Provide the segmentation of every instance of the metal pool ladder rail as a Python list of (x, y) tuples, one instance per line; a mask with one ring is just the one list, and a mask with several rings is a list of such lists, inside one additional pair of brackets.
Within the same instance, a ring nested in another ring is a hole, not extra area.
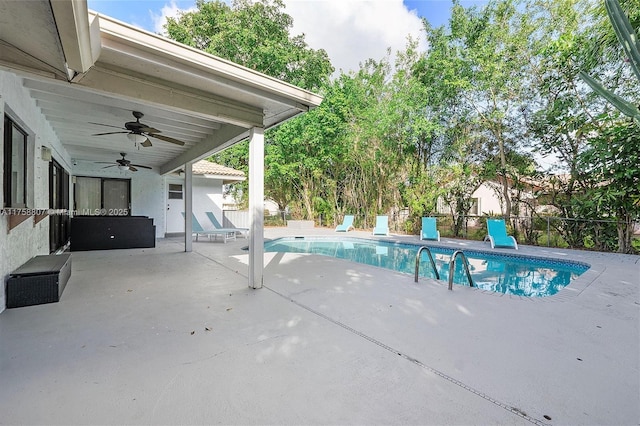
[(449, 263), (449, 270), (448, 289), (452, 291), (454, 273), (455, 265), (455, 261), (458, 255), (462, 256), (463, 263), (466, 274), (470, 287), (474, 287), (473, 281), (470, 273), (467, 259), (465, 255), (462, 250), (456, 250), (453, 254)]
[(416, 256), (415, 269), (414, 281), (417, 283), (418, 282), (418, 278), (420, 262), (421, 258), (420, 259), (421, 251), (426, 250), (430, 260), (433, 269), (435, 273), (436, 279), (440, 279), (438, 271), (433, 257), (432, 254), (427, 246), (421, 246), (418, 251)]

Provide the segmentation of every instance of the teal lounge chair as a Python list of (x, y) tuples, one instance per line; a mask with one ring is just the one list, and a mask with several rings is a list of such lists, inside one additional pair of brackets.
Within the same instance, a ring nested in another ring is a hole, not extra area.
[(389, 234), (388, 221), (388, 216), (377, 216), (376, 219), (376, 224), (374, 229), (373, 230), (373, 235), (384, 235), (388, 236)]
[(204, 213), (209, 219), (216, 230), (238, 233), (241, 233), (246, 239), (248, 238), (249, 228), (238, 228), (234, 227), (230, 228), (226, 228), (222, 227), (213, 213), (209, 211)]
[[(198, 221), (195, 215), (192, 212), (192, 235), (195, 235), (197, 242), (199, 235), (206, 235), (210, 240), (212, 235), (214, 236), (214, 240), (219, 235), (221, 235), (225, 244), (229, 240), (235, 240), (236, 236), (235, 231), (221, 230), (204, 230)], [(185, 217), (185, 213), (181, 212), (183, 217)]]
[(507, 234), (506, 225), (504, 219), (487, 219), (487, 224), (488, 234), (485, 238), (485, 242), (488, 239), (490, 242), (492, 248), (499, 247), (511, 248), (518, 249), (517, 242), (514, 237)]
[(437, 223), (436, 225), (437, 219), (434, 217), (422, 217), (422, 227), (420, 237), (421, 240), (433, 240), (440, 241), (440, 233), (437, 229)]
[(354, 217), (353, 215), (345, 215), (342, 224), (338, 225), (335, 229), (335, 232), (348, 232), (350, 228), (355, 229), (353, 225)]

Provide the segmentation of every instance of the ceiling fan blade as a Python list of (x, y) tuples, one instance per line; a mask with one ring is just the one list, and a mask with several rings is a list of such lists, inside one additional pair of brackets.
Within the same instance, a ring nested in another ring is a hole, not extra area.
[(111, 164), (113, 165), (103, 167), (103, 169), (110, 168), (111, 167), (118, 166), (115, 164)]
[(140, 132), (147, 133), (161, 133), (161, 131), (157, 129), (144, 126), (146, 127), (141, 127), (138, 129)]
[(136, 164), (130, 164), (130, 168), (132, 166), (134, 166), (139, 168), (150, 169), (151, 171), (152, 167)]
[(171, 143), (182, 146), (186, 145), (185, 144), (184, 142), (173, 138), (157, 134), (153, 134), (149, 133), (148, 136), (152, 137)]
[(107, 135), (116, 134), (131, 133), (127, 131), (121, 131), (119, 132), (112, 132), (102, 133), (94, 134), (91, 136)]
[(109, 164), (113, 165), (113, 162), (93, 162), (96, 164)]
[(107, 124), (91, 122), (88, 122), (88, 124), (91, 124), (103, 126), (116, 128), (124, 130), (126, 130), (120, 126), (109, 125)]
[(133, 172), (137, 171), (137, 168), (132, 165), (129, 165), (128, 167), (128, 171), (129, 170)]
[(147, 138), (145, 142), (141, 143), (140, 145), (144, 147), (151, 147), (152, 145), (151, 141)]

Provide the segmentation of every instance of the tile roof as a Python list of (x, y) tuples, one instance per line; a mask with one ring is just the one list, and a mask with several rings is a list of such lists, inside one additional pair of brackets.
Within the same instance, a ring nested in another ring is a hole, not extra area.
[(214, 175), (234, 177), (245, 178), (245, 173), (241, 171), (214, 163), (206, 160), (201, 160), (193, 163), (192, 170), (193, 175)]

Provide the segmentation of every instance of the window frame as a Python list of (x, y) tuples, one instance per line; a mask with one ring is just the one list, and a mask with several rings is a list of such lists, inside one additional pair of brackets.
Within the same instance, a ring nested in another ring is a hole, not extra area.
[[(28, 144), (29, 134), (14, 120), (9, 115), (5, 114), (4, 119), (3, 144), (4, 165), (3, 169), (3, 208), (24, 208), (28, 207), (29, 194), (28, 187), (29, 182), (28, 151), (29, 146)], [(14, 201), (12, 188), (14, 183), (12, 175), (14, 171), (12, 167), (13, 147), (14, 143), (13, 136), (14, 129), (22, 135), (23, 149), (23, 154), (22, 163), (23, 167), (21, 176), (23, 192), (22, 195), (24, 202), (20, 204)]]
[[(168, 188), (167, 195), (168, 199), (173, 199), (182, 200), (184, 196), (183, 197), (184, 192), (184, 188), (183, 184), (179, 183), (168, 183)], [(180, 186), (179, 190), (174, 187)], [(173, 186), (174, 188), (171, 187)]]
[(479, 216), (481, 215), (480, 202), (480, 198), (478, 197), (471, 197), (471, 207), (469, 213), (471, 215), (475, 216)]
[[(131, 191), (131, 178), (115, 178), (96, 176), (85, 176), (77, 175), (73, 178), (83, 178), (96, 179), (100, 180), (100, 212), (94, 211), (93, 214), (85, 214), (88, 212), (78, 211), (77, 204), (78, 199), (77, 188), (77, 183), (74, 183), (73, 193), (74, 195), (74, 214), (82, 216), (90, 215), (97, 216), (132, 216), (131, 201), (132, 194)], [(105, 208), (104, 203), (104, 185), (105, 181), (123, 181), (127, 183), (127, 203), (128, 207), (126, 210), (126, 214), (117, 214), (123, 212), (123, 209), (117, 208)]]
[[(106, 178), (101, 178), (101, 206), (102, 210), (106, 210), (106, 216), (131, 216), (131, 178), (108, 178), (104, 177)], [(126, 202), (127, 206), (126, 208), (116, 207), (105, 207), (105, 183), (108, 182), (116, 182), (114, 181), (126, 183), (127, 198)], [(126, 211), (126, 214), (119, 214), (125, 211)]]

